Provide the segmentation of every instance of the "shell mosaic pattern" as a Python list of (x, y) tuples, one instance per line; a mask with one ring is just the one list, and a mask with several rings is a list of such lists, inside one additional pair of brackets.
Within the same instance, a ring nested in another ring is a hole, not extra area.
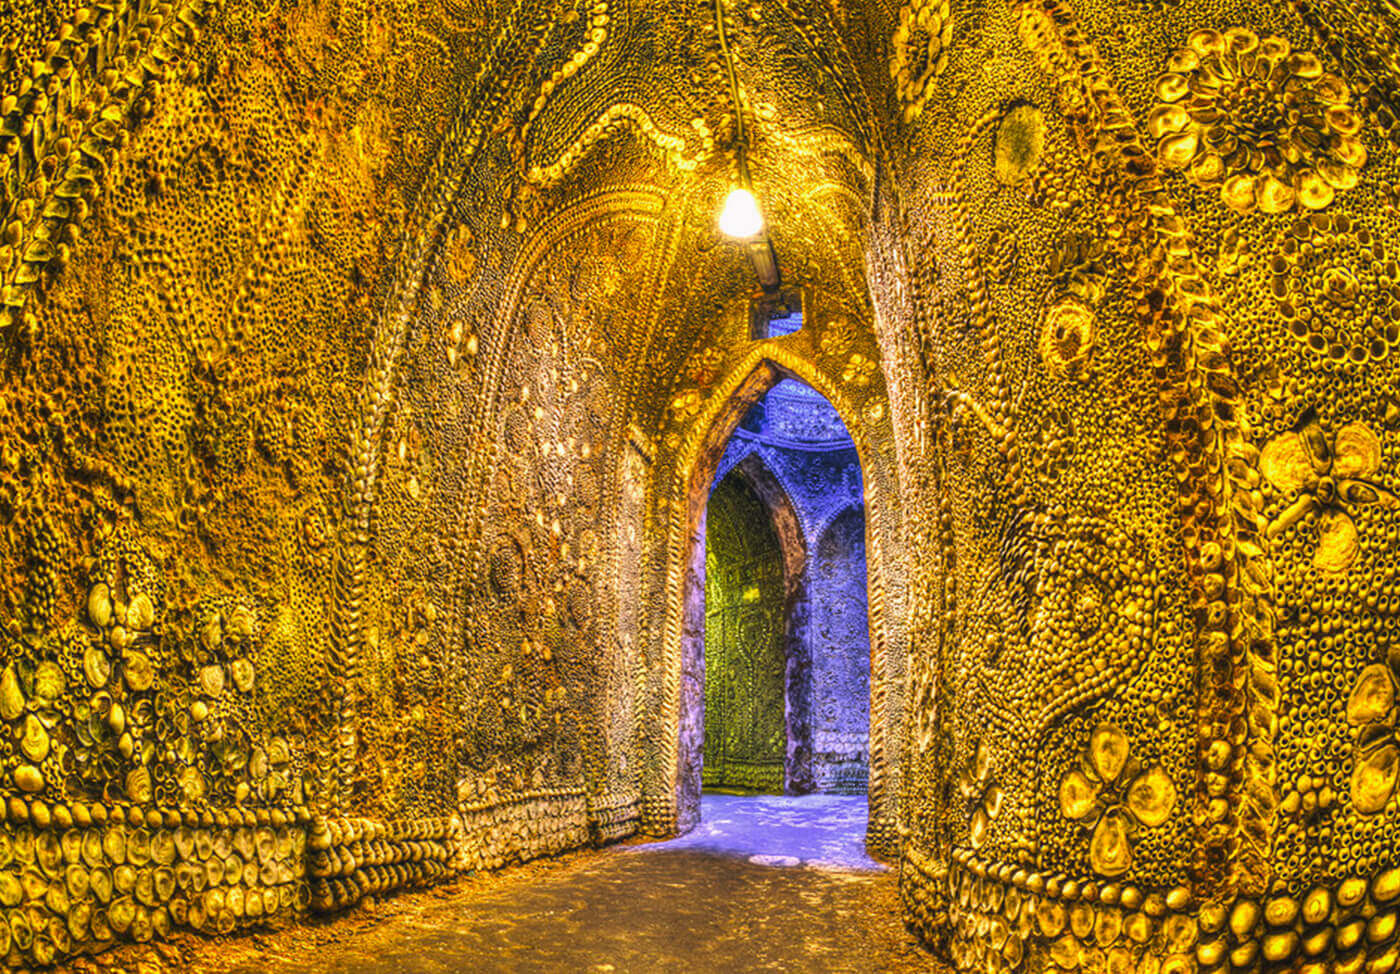
[[(1399, 28), (1382, 2), (979, 3), (731, 0), (715, 4), (348, 0), (17, 0), (0, 17), (0, 888), (2, 962), (24, 968), (183, 927), (220, 933), (586, 844), (674, 830), (697, 812), (688, 782), (687, 580), (697, 477), (759, 386), (792, 372), (828, 396), (857, 443), (867, 498), (870, 644), (869, 847), (899, 863), (907, 919), (959, 967), (1000, 970), (1393, 970), (1396, 963), (1397, 484), (1400, 414), (1395, 355)], [(712, 224), (733, 168), (738, 118), (786, 282), (811, 294), (802, 332), (756, 343), (747, 337), (751, 269)], [(715, 12), (733, 52), (740, 99), (731, 96)], [(1005, 731), (1028, 704), (1033, 733)]]

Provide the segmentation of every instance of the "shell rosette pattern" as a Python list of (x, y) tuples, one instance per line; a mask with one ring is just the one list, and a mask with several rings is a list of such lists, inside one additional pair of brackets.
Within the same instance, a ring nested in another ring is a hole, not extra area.
[(934, 79), (946, 68), (952, 31), (951, 9), (948, 0), (910, 0), (901, 6), (897, 25), (892, 36), (889, 70), (903, 109), (903, 120), (908, 123), (919, 117), (932, 91)]
[(1095, 345), (1096, 323), (1094, 310), (1075, 296), (1064, 296), (1047, 309), (1040, 341), (1041, 358), (1051, 373), (1057, 376), (1084, 377)]
[(1400, 508), (1400, 498), (1374, 480), (1380, 469), (1382, 457), (1380, 440), (1364, 423), (1354, 422), (1342, 427), (1330, 441), (1317, 423), (1310, 419), (1300, 430), (1286, 432), (1270, 441), (1261, 452), (1260, 466), (1264, 479), (1282, 496), (1294, 498), (1269, 524), (1268, 535), (1274, 539), (1315, 513), (1319, 519), (1318, 538), (1312, 565), (1325, 572), (1340, 573), (1352, 567), (1360, 553), (1359, 533), (1353, 516), (1360, 507), (1375, 505), (1387, 509)]
[(1295, 338), (1329, 363), (1355, 366), (1384, 361), (1400, 341), (1400, 264), (1387, 250), (1382, 236), (1348, 214), (1330, 212), (1299, 215), (1280, 241), (1278, 254), (1270, 261), (1270, 285), (1284, 324)]
[(1392, 799), (1400, 769), (1400, 741), (1397, 737), (1400, 717), (1397, 707), (1395, 659), (1388, 664), (1371, 664), (1361, 671), (1348, 696), (1346, 707), (1347, 722), (1356, 730), (1356, 752), (1350, 787), (1352, 802), (1357, 811), (1365, 816), (1382, 812)]
[(1237, 213), (1281, 213), (1297, 208), (1316, 210), (1328, 206), (1337, 194), (1354, 188), (1368, 156), (1360, 138), (1361, 116), (1351, 107), (1351, 89), (1343, 79), (1326, 71), (1315, 53), (1295, 51), (1287, 39), (1277, 36), (1260, 37), (1245, 27), (1223, 31), (1199, 30), (1167, 60), (1167, 72), (1156, 81), (1157, 102), (1148, 117), (1148, 130), (1157, 141), (1158, 161), (1167, 169), (1184, 170), (1190, 181), (1203, 188), (1218, 188), (1223, 201)]
[(1160, 765), (1143, 769), (1131, 755), (1128, 737), (1114, 724), (1101, 724), (1092, 731), (1088, 746), (1078, 765), (1065, 774), (1059, 786), (1060, 808), (1065, 817), (1078, 822), (1091, 830), (1089, 849), (1090, 866), (1101, 875), (1114, 878), (1128, 872), (1132, 862), (1132, 836), (1139, 827), (1155, 828), (1167, 821), (1176, 802), (1177, 790), (1169, 775)]

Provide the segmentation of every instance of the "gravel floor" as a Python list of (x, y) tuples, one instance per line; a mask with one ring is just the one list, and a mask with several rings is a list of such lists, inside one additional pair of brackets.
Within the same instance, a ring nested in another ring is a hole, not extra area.
[(685, 837), (662, 843), (622, 845), (524, 865), (422, 892), (397, 897), (340, 918), (216, 942), (181, 939), (182, 969), (203, 974), (409, 974), (447, 972), (586, 972), (593, 974), (650, 974), (654, 972), (904, 972), (942, 970), (904, 928), (899, 917), (894, 873), (865, 856), (861, 840), (865, 818), (864, 798), (705, 795), (701, 826)]

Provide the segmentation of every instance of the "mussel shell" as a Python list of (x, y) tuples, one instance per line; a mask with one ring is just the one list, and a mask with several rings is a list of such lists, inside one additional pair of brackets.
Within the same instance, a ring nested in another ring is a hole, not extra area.
[(176, 845), (174, 837), (169, 830), (161, 830), (152, 835), (151, 846), (151, 857), (153, 861), (160, 865), (168, 866), (174, 863), (176, 856)]
[(103, 834), (95, 829), (85, 830), (82, 836), (82, 859), (90, 867), (96, 867), (103, 866), (106, 862), (103, 845)]
[(20, 873), (20, 884), (24, 892), (24, 897), (27, 902), (34, 902), (43, 898), (49, 888), (49, 880), (36, 867), (27, 867)]
[(275, 858), (277, 842), (274, 832), (269, 827), (261, 827), (256, 830), (255, 837), (255, 844), (257, 857), (260, 861), (265, 863)]
[(255, 671), (252, 663), (244, 657), (232, 662), (230, 668), (233, 681), (239, 690), (246, 693), (252, 691), (255, 680)]
[(93, 909), (89, 922), (89, 929), (92, 939), (100, 943), (104, 943), (113, 940), (114, 932), (110, 924), (106, 907), (98, 907)]
[(150, 862), (152, 841), (151, 833), (143, 828), (138, 827), (131, 830), (127, 839), (127, 859), (132, 865), (142, 866)]
[(85, 900), (90, 891), (90, 874), (86, 867), (74, 864), (68, 866), (65, 872), (65, 882), (70, 898), (75, 901)]
[(124, 862), (113, 869), (113, 885), (120, 894), (130, 894), (135, 887), (137, 875), (137, 871), (135, 867)]
[(111, 902), (114, 890), (114, 880), (110, 869), (104, 866), (98, 866), (91, 869), (89, 875), (89, 885), (92, 892), (97, 901), (105, 905)]
[(24, 900), (24, 889), (17, 875), (11, 871), (0, 872), (0, 906), (12, 908), (17, 906)]
[(16, 911), (9, 916), (9, 928), (15, 946), (22, 950), (26, 951), (30, 949), (34, 941), (33, 928), (24, 912)]
[(154, 869), (146, 866), (138, 871), (135, 884), (134, 895), (138, 903), (148, 906), (154, 906), (157, 902), (155, 887)]
[(75, 940), (83, 940), (87, 939), (94, 906), (89, 902), (75, 902), (69, 909), (66, 920), (69, 934)]
[(113, 901), (107, 911), (107, 918), (112, 930), (118, 934), (125, 934), (130, 929), (136, 913), (136, 905), (130, 897), (123, 896)]
[(54, 915), (66, 915), (70, 902), (65, 883), (53, 882), (48, 887), (44, 895), (43, 902)]
[(176, 878), (174, 870), (168, 866), (159, 866), (154, 869), (154, 887), (156, 900), (161, 904), (169, 902), (174, 894), (176, 886)]
[(118, 864), (123, 863), (126, 859), (127, 837), (125, 828), (120, 825), (111, 825), (105, 833), (102, 842), (103, 849), (106, 857), (111, 863)]
[(82, 842), (85, 833), (80, 829), (69, 828), (62, 833), (60, 840), (62, 851), (63, 861), (67, 864), (74, 864), (80, 862), (82, 857)]
[(103, 650), (95, 646), (91, 646), (85, 651), (83, 665), (84, 674), (90, 685), (95, 689), (101, 689), (107, 686), (112, 670), (112, 660)]
[(35, 837), (35, 858), (40, 867), (52, 878), (57, 878), (61, 873), (61, 866), (63, 862), (63, 846), (58, 836), (52, 831), (42, 831)]
[(12, 851), (14, 860), (20, 863), (28, 864), (35, 862), (34, 834), (33, 830), (27, 826), (21, 826), (13, 831)]
[(187, 860), (192, 857), (195, 847), (195, 832), (187, 826), (180, 826), (175, 830), (174, 837), (175, 847), (179, 858)]

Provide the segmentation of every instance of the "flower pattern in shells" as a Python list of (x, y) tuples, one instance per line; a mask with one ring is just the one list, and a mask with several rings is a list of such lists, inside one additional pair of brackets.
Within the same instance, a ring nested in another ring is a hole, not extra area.
[(1260, 37), (1246, 28), (1232, 28), (1226, 31), (1200, 30), (1168, 58), (1167, 71), (1156, 81), (1157, 102), (1148, 117), (1149, 132), (1157, 141), (1157, 158), (1166, 169), (1181, 170), (1198, 186), (1218, 189), (1223, 201), (1238, 213), (1281, 213), (1297, 208), (1316, 210), (1330, 205), (1336, 194), (1354, 188), (1368, 156), (1359, 135), (1362, 117), (1351, 107), (1351, 91), (1345, 80), (1325, 70), (1316, 54), (1294, 50), (1287, 39), (1277, 36)]

